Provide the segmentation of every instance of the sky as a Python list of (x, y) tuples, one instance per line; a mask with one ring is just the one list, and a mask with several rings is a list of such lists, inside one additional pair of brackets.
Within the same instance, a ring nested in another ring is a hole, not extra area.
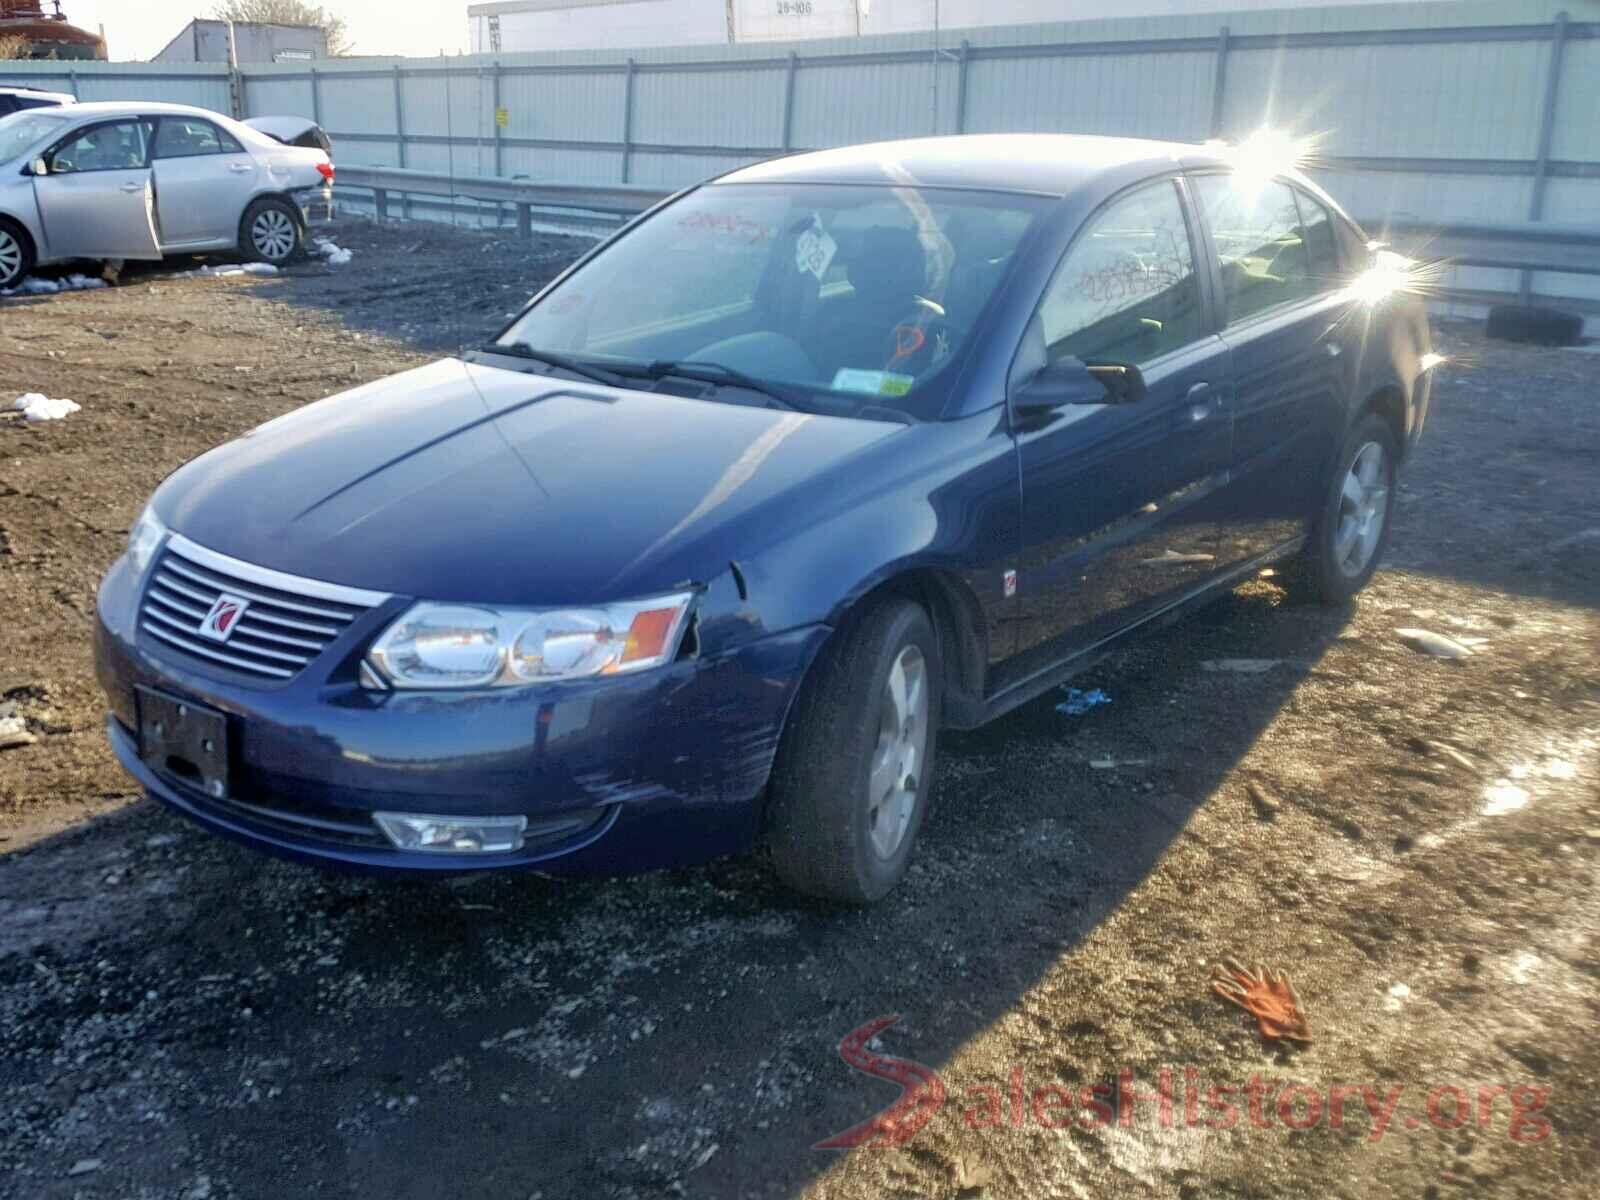
[[(319, 0), (326, 9), (345, 17), (356, 54), (434, 55), (443, 50), (452, 53), (466, 49), (466, 0)], [(214, 0), (63, 0), (63, 12), (73, 24), (94, 32), (103, 22), (111, 59), (121, 61), (149, 59), (196, 17), (210, 16)]]

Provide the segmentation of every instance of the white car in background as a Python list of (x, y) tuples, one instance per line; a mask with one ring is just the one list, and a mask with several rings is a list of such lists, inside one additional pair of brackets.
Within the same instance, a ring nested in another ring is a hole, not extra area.
[(76, 258), (154, 260), (168, 255), (236, 249), (248, 259), (281, 266), (302, 250), (311, 205), (329, 203), (335, 168), (324, 149), (288, 145), (242, 123), (200, 108), (160, 103), (109, 102), (36, 109), (0, 118), (0, 291), (15, 286), (34, 266)]

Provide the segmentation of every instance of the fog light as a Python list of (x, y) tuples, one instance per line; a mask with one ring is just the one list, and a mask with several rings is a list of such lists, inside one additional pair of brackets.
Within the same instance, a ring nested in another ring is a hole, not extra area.
[(432, 852), (473, 853), (502, 853), (521, 849), (527, 822), (526, 816), (479, 817), (377, 812), (373, 818), (397, 849)]

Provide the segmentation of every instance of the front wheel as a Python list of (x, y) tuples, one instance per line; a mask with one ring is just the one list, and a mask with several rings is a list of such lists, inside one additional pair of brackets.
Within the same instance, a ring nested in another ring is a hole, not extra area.
[(0, 290), (8, 290), (18, 285), (33, 267), (33, 255), (27, 237), (9, 221), (0, 220)]
[(888, 596), (858, 614), (826, 645), (804, 684), (780, 744), (768, 800), (768, 843), (778, 875), (792, 888), (812, 896), (855, 904), (876, 901), (899, 883), (906, 871), (926, 810), (934, 762), (942, 691), (942, 665), (937, 638), (924, 609), (909, 600)]
[(281, 267), (299, 253), (303, 244), (304, 230), (300, 215), (291, 204), (281, 199), (269, 197), (257, 200), (247, 209), (241, 222), (239, 248), (245, 259)]
[(1310, 599), (1332, 605), (1344, 603), (1366, 586), (1377, 568), (1389, 538), (1397, 474), (1398, 448), (1392, 428), (1382, 417), (1370, 412), (1356, 424), (1347, 437), (1305, 550), (1289, 571), (1290, 580)]

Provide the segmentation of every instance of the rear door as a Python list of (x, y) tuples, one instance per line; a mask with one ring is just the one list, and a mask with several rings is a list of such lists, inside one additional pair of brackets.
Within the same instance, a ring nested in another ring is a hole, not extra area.
[(1224, 313), (1223, 337), (1231, 349), (1234, 374), (1232, 462), (1221, 513), (1220, 566), (1238, 565), (1269, 552), (1305, 533), (1321, 498), (1328, 462), (1342, 433), (1346, 373), (1359, 353), (1346, 353), (1359, 330), (1347, 320), (1350, 304), (1342, 293), (1331, 217), (1323, 207), (1284, 182), (1210, 173), (1189, 178), (1209, 239), (1211, 264)]
[(192, 116), (162, 116), (156, 132), (153, 154), (155, 190), (160, 238), (164, 249), (237, 241), (240, 219), (256, 187), (257, 168), (254, 160), (232, 136), (211, 121)]
[(74, 131), (44, 155), (48, 174), (34, 176), (32, 181), (49, 257), (156, 259), (160, 257), (155, 230), (149, 150), (152, 126), (145, 118), (128, 118), (97, 123)]
[(1089, 219), (1060, 263), (1038, 311), (1047, 357), (1136, 364), (1145, 376), (1147, 395), (1135, 403), (1067, 406), (1034, 428), (1016, 428), (1023, 497), (1023, 556), (1019, 564), (1019, 670), (1022, 674), (1097, 642), (1198, 588), (1215, 570), (1217, 528), (1212, 502), (1226, 474), (1230, 448), (1226, 397), (1229, 385), (1228, 348), (1213, 332), (1181, 182), (1169, 177), (1122, 194)]

